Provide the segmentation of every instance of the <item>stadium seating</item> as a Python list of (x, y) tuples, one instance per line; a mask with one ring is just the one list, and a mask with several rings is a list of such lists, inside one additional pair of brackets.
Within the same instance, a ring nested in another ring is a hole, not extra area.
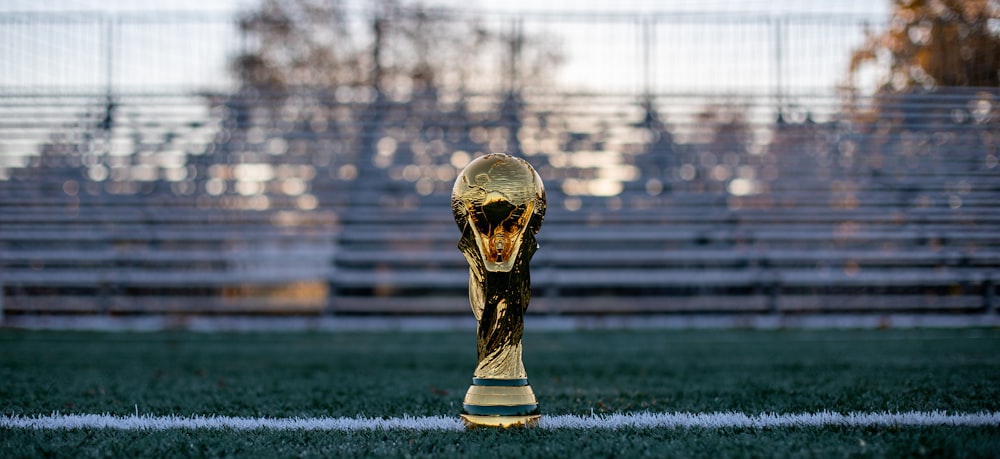
[(304, 117), (317, 98), (244, 98), (240, 95), (139, 95), (114, 97), (64, 96), (5, 97), (0, 102), (0, 146), (8, 159), (0, 167), (0, 276), (5, 314), (467, 314), (467, 265), (455, 246), (459, 235), (450, 212), (450, 189), (456, 167), (477, 153), (500, 147), (526, 157), (542, 175), (548, 191), (548, 209), (532, 268), (532, 314), (758, 313), (762, 314), (936, 312), (969, 314), (996, 313), (1000, 260), (1000, 140), (994, 120), (955, 115), (969, 107), (968, 98), (945, 96), (908, 102), (939, 105), (898, 122), (890, 109), (872, 123), (827, 99), (822, 122), (805, 115), (789, 122), (771, 101), (735, 100), (749, 115), (740, 123), (731, 117), (695, 118), (705, 102), (692, 96), (656, 99), (661, 115), (628, 98), (525, 97), (512, 122), (503, 99), (480, 96), (472, 108), (414, 117), (412, 106), (329, 103), (326, 119)]

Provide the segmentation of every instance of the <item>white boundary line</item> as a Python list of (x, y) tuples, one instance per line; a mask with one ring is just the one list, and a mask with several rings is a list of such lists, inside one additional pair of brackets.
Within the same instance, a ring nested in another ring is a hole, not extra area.
[[(911, 412), (897, 413), (871, 413), (857, 412), (845, 414), (829, 412), (790, 414), (766, 414), (751, 415), (734, 412), (700, 413), (643, 413), (582, 416), (570, 415), (543, 415), (538, 427), (546, 429), (696, 428), (711, 429), (742, 428), (754, 429), (820, 427), (833, 426), (858, 427), (929, 426), (1000, 426), (1000, 412), (950, 413), (940, 411), (922, 412)], [(387, 418), (262, 418), (215, 416), (126, 416), (87, 414), (54, 414), (46, 416), (0, 416), (0, 429), (64, 430), (83, 429), (151, 430), (182, 429), (289, 430), (352, 431), (377, 430), (463, 430), (464, 426), (457, 416), (449, 417), (442, 416)]]

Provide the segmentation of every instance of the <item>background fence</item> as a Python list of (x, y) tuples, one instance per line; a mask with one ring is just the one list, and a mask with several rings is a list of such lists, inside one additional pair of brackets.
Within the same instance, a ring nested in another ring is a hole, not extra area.
[[(533, 58), (519, 36), (554, 43), (565, 62), (556, 75), (529, 81), (527, 70), (466, 81), (445, 91), (413, 91), (414, 78), (394, 84), (259, 87), (224, 72), (230, 57), (267, 45), (242, 38), (235, 21), (223, 18), (14, 15), (0, 19), (0, 57), (9, 64), (0, 74), (0, 266), (6, 314), (269, 314), (466, 313), (467, 266), (459, 251), (448, 199), (456, 171), (477, 155), (500, 150), (522, 155), (537, 168), (547, 186), (549, 209), (532, 269), (534, 313), (583, 314), (723, 312), (777, 314), (909, 311), (994, 315), (1000, 262), (998, 90), (954, 88), (884, 97), (839, 90), (851, 49), (864, 38), (858, 17), (563, 16), (538, 14), (481, 18), (500, 39), (483, 58), (485, 68), (525, 67)], [(348, 20), (362, 52), (397, 53), (396, 44), (364, 45), (378, 36), (370, 15)]]
[[(562, 91), (609, 93), (828, 93), (846, 81), (851, 52), (865, 41), (866, 32), (877, 33), (885, 18), (856, 15), (802, 15), (661, 13), (657, 14), (527, 13), (463, 13), (448, 10), (434, 12), (435, 23), (474, 22), (478, 28), (510, 40), (515, 37), (541, 42), (559, 56), (562, 65), (546, 68), (548, 88)], [(174, 12), (109, 14), (95, 13), (9, 13), (0, 15), (0, 60), (5, 64), (0, 76), (0, 92), (91, 92), (96, 89), (114, 92), (225, 92), (237, 89), (239, 82), (229, 70), (233, 58), (257, 50), (263, 45), (231, 15)], [(483, 57), (492, 75), (477, 75), (467, 89), (477, 92), (505, 91), (511, 67), (527, 67), (534, 56), (500, 45)], [(372, 23), (382, 17), (389, 29), (402, 13), (348, 9), (343, 19), (351, 47), (371, 50), (375, 39)], [(860, 87), (873, 89), (877, 75), (865, 75), (856, 82)], [(389, 42), (381, 46), (407, 51), (402, 44)]]

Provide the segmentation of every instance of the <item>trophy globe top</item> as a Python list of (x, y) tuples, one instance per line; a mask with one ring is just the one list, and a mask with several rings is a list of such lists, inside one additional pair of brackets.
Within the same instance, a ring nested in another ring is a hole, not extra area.
[(494, 153), (477, 158), (469, 163), (457, 177), (452, 191), (452, 209), (458, 227), (464, 233), (467, 229), (473, 231), (479, 253), (488, 272), (509, 272), (512, 268), (527, 230), (536, 235), (541, 226), (546, 208), (544, 187), (538, 174), (525, 160), (502, 153)]

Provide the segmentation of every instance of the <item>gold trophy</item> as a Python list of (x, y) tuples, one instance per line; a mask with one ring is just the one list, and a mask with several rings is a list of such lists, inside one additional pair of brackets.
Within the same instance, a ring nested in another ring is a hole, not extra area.
[(526, 161), (506, 154), (494, 153), (476, 159), (469, 163), (456, 179), (452, 195), (452, 211), (462, 235), (457, 245), (470, 265), (469, 300), (477, 323), (478, 362), (471, 385), (465, 397), (461, 416), (468, 427), (493, 426), (505, 427), (537, 424), (540, 416), (537, 403), (522, 362), (522, 341), (524, 315), (530, 299), (529, 261), (538, 247), (535, 237), (542, 223), (546, 206), (545, 191), (539, 175)]

